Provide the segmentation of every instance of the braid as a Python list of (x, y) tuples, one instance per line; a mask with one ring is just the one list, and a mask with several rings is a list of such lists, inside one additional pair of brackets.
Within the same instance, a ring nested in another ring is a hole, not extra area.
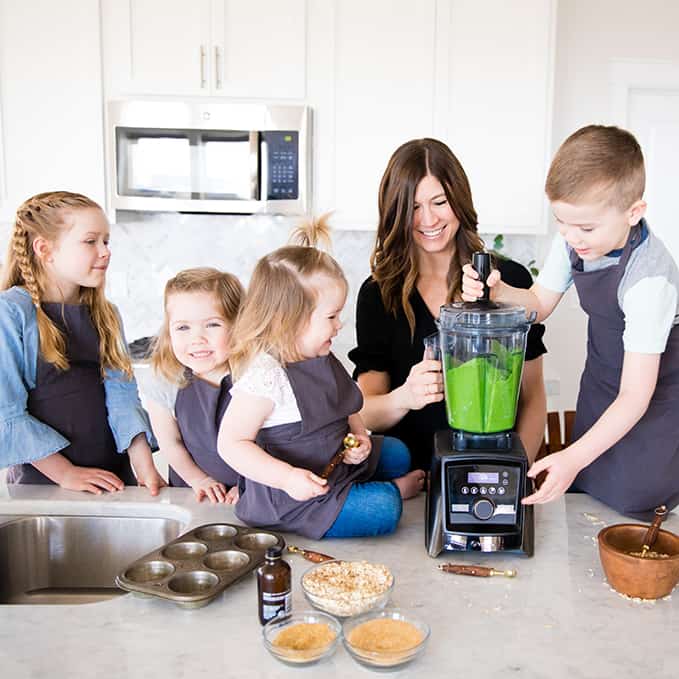
[(16, 263), (25, 287), (29, 293), (36, 309), (40, 308), (40, 295), (37, 281), (34, 274), (31, 260), (28, 254), (27, 233), (21, 222), (21, 217), (17, 214), (11, 245), (16, 259)]

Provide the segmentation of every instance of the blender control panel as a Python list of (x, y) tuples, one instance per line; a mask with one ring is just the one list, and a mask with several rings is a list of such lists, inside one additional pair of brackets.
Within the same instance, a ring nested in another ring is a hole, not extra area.
[(516, 524), (521, 487), (521, 468), (516, 465), (460, 463), (454, 464), (449, 462), (446, 466), (446, 492), (444, 496), (449, 526), (463, 524), (478, 525), (482, 523), (499, 524)]

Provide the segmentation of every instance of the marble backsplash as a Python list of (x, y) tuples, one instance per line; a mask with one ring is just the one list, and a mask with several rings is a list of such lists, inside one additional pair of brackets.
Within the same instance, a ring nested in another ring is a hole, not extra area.
[[(155, 334), (162, 320), (162, 298), (165, 282), (181, 269), (198, 266), (211, 266), (232, 272), (246, 285), (256, 262), (263, 255), (286, 243), (290, 233), (299, 222), (298, 218), (274, 216), (119, 212), (111, 230), (112, 259), (107, 278), (108, 297), (117, 305), (123, 317), (128, 340)], [(347, 305), (343, 314), (344, 326), (334, 344), (334, 351), (340, 359), (346, 362), (346, 354), (355, 345), (355, 301), (360, 285), (369, 273), (369, 259), (374, 243), (374, 231), (335, 230), (332, 234), (333, 246), (332, 253), (344, 270), (350, 286)], [(546, 238), (537, 236), (506, 236), (503, 253), (525, 264), (534, 259), (540, 261)], [(3, 223), (0, 227), (3, 254), (12, 225)], [(485, 242), (492, 247), (494, 234), (484, 234)]]

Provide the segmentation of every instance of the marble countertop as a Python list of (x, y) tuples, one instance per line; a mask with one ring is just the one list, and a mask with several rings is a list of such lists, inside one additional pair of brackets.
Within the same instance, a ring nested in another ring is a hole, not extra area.
[[(424, 496), (405, 503), (403, 519), (396, 534), (375, 539), (327, 540), (319, 543), (292, 536), (290, 542), (347, 559), (365, 559), (385, 563), (394, 573), (396, 583), (391, 604), (412, 610), (431, 625), (431, 639), (424, 655), (395, 675), (406, 677), (489, 677), (621, 679), (647, 677), (662, 679), (679, 677), (679, 589), (672, 596), (653, 602), (636, 602), (618, 595), (604, 581), (595, 537), (602, 526), (625, 521), (622, 517), (586, 495), (569, 495), (536, 511), (536, 548), (534, 558), (484, 554), (455, 554), (454, 561), (519, 569), (515, 579), (454, 576), (437, 571), (435, 564), (454, 559), (449, 554), (432, 561), (425, 553), (423, 531)], [(131, 679), (292, 677), (303, 675), (328, 677), (368, 675), (370, 671), (356, 664), (340, 644), (333, 658), (307, 669), (286, 667), (271, 657), (263, 646), (257, 616), (255, 574), (241, 580), (206, 607), (187, 611), (165, 601), (125, 595), (103, 602), (69, 606), (0, 606), (0, 671), (3, 679), (121, 677)], [(100, 499), (51, 487), (0, 487), (0, 514), (94, 514), (112, 516), (163, 516), (180, 520), (186, 528), (215, 521), (235, 521), (232, 508), (196, 503), (190, 490), (166, 489), (154, 500), (143, 490), (134, 488)], [(299, 584), (301, 574), (311, 565), (294, 554), (287, 557), (293, 571), (294, 609), (308, 609)], [(679, 515), (672, 513), (665, 526), (679, 533)]]

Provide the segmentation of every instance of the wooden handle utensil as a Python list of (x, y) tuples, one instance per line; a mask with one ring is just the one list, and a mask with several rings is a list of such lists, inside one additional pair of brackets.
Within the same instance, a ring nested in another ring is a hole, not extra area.
[(334, 560), (334, 557), (318, 552), (297, 547), (293, 545), (287, 545), (288, 552), (300, 554), (304, 558), (309, 561), (316, 563), (321, 563), (327, 561)]
[(668, 514), (667, 506), (663, 505), (655, 508), (655, 516), (653, 521), (646, 533), (643, 540), (643, 544), (641, 552), (639, 556), (644, 559), (657, 539), (658, 532), (661, 524)]
[(320, 478), (327, 479), (337, 466), (342, 462), (345, 453), (347, 449), (358, 447), (360, 444), (359, 440), (353, 434), (349, 433), (344, 438), (342, 447), (331, 459), (320, 474)]
[(446, 563), (437, 565), (438, 569), (444, 572), (461, 575), (465, 575), (481, 577), (501, 576), (508, 577), (515, 577), (517, 573), (516, 569), (500, 570), (483, 566)]

